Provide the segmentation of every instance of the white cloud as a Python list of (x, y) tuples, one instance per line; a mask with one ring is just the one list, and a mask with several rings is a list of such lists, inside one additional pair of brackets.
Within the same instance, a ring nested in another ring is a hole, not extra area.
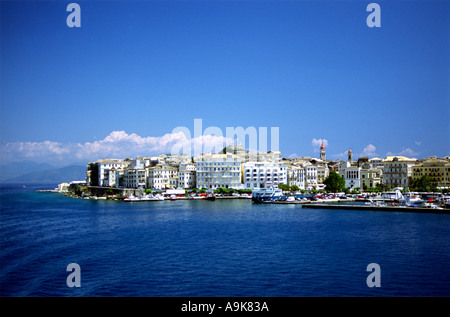
[(420, 146), (422, 142), (423, 141), (414, 141), (414, 143), (418, 146)]
[(376, 151), (376, 147), (374, 145), (370, 144), (366, 147), (365, 147), (363, 151), (360, 155), (361, 156), (375, 157), (379, 155), (374, 151)]
[(388, 156), (394, 156), (398, 155), (399, 156), (403, 156), (412, 158), (416, 157), (421, 153), (413, 151), (411, 148), (409, 148), (403, 147), (401, 151), (397, 153), (389, 152), (385, 154)]
[(332, 159), (337, 160), (345, 160), (343, 159), (347, 160), (348, 152), (341, 152), (343, 153), (331, 154), (330, 156)]
[(82, 143), (69, 143), (65, 144), (53, 141), (33, 142), (12, 142), (4, 144), (0, 146), (1, 164), (17, 161), (32, 160), (36, 162), (67, 163), (71, 163), (74, 161), (86, 162), (103, 158), (122, 158), (140, 156), (148, 156), (171, 153), (175, 147), (179, 147), (190, 150), (197, 146), (201, 149), (217, 152), (221, 150), (225, 145), (230, 144), (230, 140), (222, 136), (206, 135), (190, 139), (182, 132), (169, 133), (162, 136), (152, 137), (143, 137), (134, 133), (129, 134), (124, 131), (113, 131), (103, 139), (95, 141)]
[(328, 141), (325, 139), (318, 139), (314, 138), (313, 137), (312, 142), (313, 149), (315, 153), (320, 151), (320, 148), (323, 142), (325, 149), (328, 145)]

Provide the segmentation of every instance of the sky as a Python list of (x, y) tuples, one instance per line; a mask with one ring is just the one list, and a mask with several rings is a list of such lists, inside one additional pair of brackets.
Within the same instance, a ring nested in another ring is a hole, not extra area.
[[(345, 159), (350, 148), (355, 159), (360, 156), (379, 157), (398, 155), (417, 158), (450, 156), (450, 1), (373, 1), (380, 6), (380, 27), (368, 27), (368, 0), (328, 1), (299, 0), (195, 1), (191, 0), (75, 1), (80, 7), (80, 27), (68, 27), (68, 1), (1, 1), (0, 8), (0, 164), (21, 161), (47, 162), (56, 165), (82, 164), (104, 158), (121, 158), (169, 153), (175, 146), (198, 143), (214, 149), (231, 140), (226, 134), (227, 128), (267, 129), (268, 134), (258, 133), (258, 142), (266, 140), (268, 150), (280, 150), (284, 157), (307, 156), (318, 157), (321, 144), (325, 145), (328, 159)], [(272, 128), (278, 129), (278, 142), (271, 142)], [(202, 122), (201, 133), (195, 133), (195, 122)], [(248, 148), (250, 141), (248, 136), (243, 144)]]

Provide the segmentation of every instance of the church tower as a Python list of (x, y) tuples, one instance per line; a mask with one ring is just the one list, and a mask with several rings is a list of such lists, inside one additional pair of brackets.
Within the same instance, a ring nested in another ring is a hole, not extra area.
[(351, 149), (349, 149), (348, 154), (348, 162), (352, 162), (352, 153)]
[(324, 161), (326, 160), (326, 153), (325, 148), (323, 142), (320, 149), (320, 159)]

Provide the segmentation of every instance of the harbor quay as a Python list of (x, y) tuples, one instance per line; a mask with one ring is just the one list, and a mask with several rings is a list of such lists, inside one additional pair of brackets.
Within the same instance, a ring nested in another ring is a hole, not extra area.
[[(440, 205), (423, 201), (420, 203), (416, 201), (412, 203), (406, 198), (383, 195), (377, 196), (367, 196), (360, 195), (356, 197), (347, 197), (345, 196), (337, 197), (333, 195), (310, 195), (309, 197), (297, 195), (284, 196), (279, 190), (273, 189), (267, 189), (263, 191), (253, 191), (250, 195), (249, 193), (224, 195), (208, 193), (190, 194), (186, 194), (188, 191), (174, 190), (163, 191), (153, 194), (148, 194), (142, 189), (107, 188), (98, 186), (89, 186), (73, 184), (61, 191), (57, 189), (49, 190), (38, 190), (38, 192), (43, 192), (62, 193), (70, 197), (74, 197), (83, 199), (102, 200), (110, 200), (128, 202), (167, 201), (192, 200), (203, 200), (207, 201), (219, 199), (247, 199), (250, 203), (263, 204), (291, 204), (300, 205), (304, 208), (317, 209), (328, 209), (372, 211), (409, 212), (450, 214), (450, 207), (447, 200)], [(268, 199), (260, 199), (263, 195)]]

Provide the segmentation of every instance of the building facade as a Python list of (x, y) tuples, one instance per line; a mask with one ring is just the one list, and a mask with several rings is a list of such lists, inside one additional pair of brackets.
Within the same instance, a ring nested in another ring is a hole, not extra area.
[(418, 179), (425, 175), (427, 175), (430, 179), (431, 184), (439, 189), (450, 188), (450, 160), (441, 159), (436, 157), (431, 157), (418, 163), (412, 167), (412, 179)]
[(163, 190), (163, 189), (178, 188), (178, 168), (171, 166), (167, 164), (158, 164), (155, 166), (146, 168), (147, 183), (147, 187), (149, 188)]
[(350, 189), (361, 188), (361, 168), (356, 166), (350, 166), (345, 169), (345, 174), (344, 179), (345, 177), (345, 187)]
[(298, 166), (292, 165), (287, 168), (287, 183), (290, 187), (294, 185), (298, 187), (302, 190), (306, 189), (305, 188), (305, 170), (302, 166)]
[(309, 163), (304, 164), (305, 176), (305, 189), (308, 190), (312, 190), (317, 188), (318, 187), (317, 176), (317, 166), (313, 165)]
[(183, 163), (179, 165), (178, 178), (178, 186), (179, 188), (188, 189), (195, 188), (196, 186), (196, 168), (194, 164), (187, 163)]
[(329, 169), (327, 165), (325, 164), (321, 164), (317, 165), (317, 183), (319, 184), (323, 184), (324, 180), (329, 176)]
[(383, 184), (391, 188), (400, 187), (405, 188), (409, 187), (410, 182), (412, 175), (412, 167), (416, 164), (416, 159), (409, 158), (402, 156), (389, 156), (383, 160)]
[(236, 154), (210, 154), (208, 155), (204, 155), (194, 158), (196, 166), (196, 176), (197, 188), (212, 189), (216, 189), (220, 187), (238, 189), (242, 188), (241, 177), (241, 160)]
[(287, 168), (285, 165), (281, 164), (266, 162), (248, 162), (243, 164), (244, 180), (244, 189), (257, 189), (273, 187), (278, 187), (278, 184), (287, 184)]
[(382, 169), (378, 168), (374, 168), (370, 169), (361, 169), (361, 178), (360, 180), (362, 189), (367, 188), (374, 188), (378, 186), (376, 185), (382, 184)]
[(122, 170), (126, 168), (130, 165), (130, 161), (125, 160), (109, 159), (104, 159), (88, 163), (87, 167), (86, 178), (86, 183), (91, 186), (105, 186), (103, 187), (119, 186), (118, 181), (117, 175), (117, 171)]

